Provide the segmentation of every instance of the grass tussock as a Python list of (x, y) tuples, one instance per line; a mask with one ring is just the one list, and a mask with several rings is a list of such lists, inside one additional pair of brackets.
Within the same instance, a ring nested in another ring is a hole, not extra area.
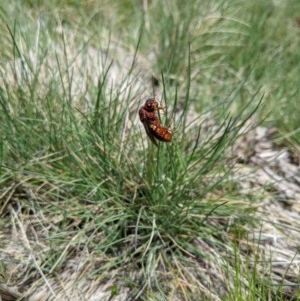
[[(287, 212), (292, 208), (298, 215), (297, 198), (297, 169), (289, 157), (298, 150), (297, 123), (292, 113), (288, 121), (281, 117), (294, 108), (295, 113), (297, 92), (293, 59), (297, 61), (297, 52), (286, 27), (287, 35), (271, 28), (275, 20), (282, 20), (289, 13), (288, 6), (281, 10), (272, 2), (264, 1), (263, 5), (249, 4), (247, 8), (224, 1), (215, 2), (194, 0), (188, 5), (175, 1), (152, 1), (137, 5), (125, 1), (112, 5), (94, 1), (85, 4), (80, 1), (59, 3), (32, 2), (1, 4), (2, 40), (0, 71), (0, 224), (0, 294), (4, 300), (10, 297), (34, 300), (179, 300), (271, 300), (297, 299), (299, 281), (296, 270), (298, 230), (292, 226), (297, 221)], [(160, 115), (163, 125), (174, 119), (172, 143), (160, 143), (157, 148), (149, 142), (136, 113), (146, 98), (155, 95), (167, 109)], [(282, 233), (273, 240), (267, 239), (271, 229)], [(277, 110), (283, 102), (283, 92), (290, 105)], [(281, 257), (284, 245), (289, 245), (289, 251)], [(265, 126), (274, 127), (274, 132), (265, 130)], [(285, 66), (285, 75), (279, 72), (281, 66)], [(292, 180), (284, 184), (288, 173)], [(12, 23), (11, 15), (19, 15)], [(283, 142), (288, 150), (279, 147)], [(291, 29), (297, 32), (297, 24)]]

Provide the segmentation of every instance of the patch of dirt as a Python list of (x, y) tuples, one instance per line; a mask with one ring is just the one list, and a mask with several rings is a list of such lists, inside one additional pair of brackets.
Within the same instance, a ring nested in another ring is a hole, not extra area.
[(238, 140), (235, 146), (235, 155), (240, 163), (236, 165), (234, 172), (242, 193), (246, 195), (261, 195), (261, 200), (255, 215), (256, 220), (259, 221), (256, 227), (252, 228), (248, 228), (250, 238), (253, 242), (253, 247), (261, 254), (259, 268), (261, 272), (269, 271), (273, 282), (283, 286), (283, 292), (288, 295), (292, 296), (299, 291), (300, 257), (299, 251), (300, 243), (300, 166), (293, 163), (289, 149), (285, 147), (279, 148), (272, 142), (274, 134), (274, 130), (258, 126), (243, 134)]

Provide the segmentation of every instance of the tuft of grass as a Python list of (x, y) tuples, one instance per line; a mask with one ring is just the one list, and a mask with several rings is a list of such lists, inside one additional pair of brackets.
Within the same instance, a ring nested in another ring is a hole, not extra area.
[[(238, 244), (247, 238), (248, 228), (257, 222), (253, 216), (261, 196), (257, 195), (248, 198), (240, 193), (233, 175), (235, 164), (230, 153), (245, 125), (255, 117), (281, 125), (281, 119), (263, 109), (272, 89), (278, 94), (271, 77), (279, 70), (279, 65), (268, 67), (272, 59), (266, 60), (275, 48), (262, 40), (271, 41), (267, 25), (278, 12), (269, 2), (262, 5), (250, 4), (242, 12), (226, 1), (194, 1), (188, 5), (177, 1), (152, 1), (137, 5), (127, 1), (109, 6), (102, 2), (99, 8), (96, 2), (67, 1), (56, 3), (26, 1), (22, 4), (10, 4), (1, 10), (25, 11), (25, 15), (12, 22), (3, 13), (5, 49), (1, 49), (4, 58), (0, 67), (0, 116), (1, 122), (0, 169), (0, 215), (4, 222), (0, 235), (4, 237), (2, 246), (4, 269), (14, 260), (18, 262), (13, 268), (21, 268), (19, 274), (12, 269), (5, 272), (7, 285), (16, 285), (29, 296), (42, 286), (48, 299), (69, 298), (74, 290), (88, 298), (99, 289), (111, 298), (123, 294), (130, 300), (200, 300), (243, 300), (245, 290), (250, 300), (267, 298), (271, 293), (283, 299), (286, 293), (274, 290), (271, 274), (261, 276), (259, 255), (250, 263)], [(151, 146), (139, 122), (137, 112), (145, 95), (152, 92), (148, 82), (152, 74), (158, 81), (158, 93), (167, 105), (166, 114), (161, 116), (163, 125), (175, 117), (173, 141), (169, 144), (160, 143), (158, 149)], [(33, 18), (44, 16), (35, 23), (25, 19), (32, 13)], [(252, 12), (245, 21), (240, 14), (247, 15)], [(90, 284), (90, 292), (82, 288)], [(10, 255), (12, 248), (17, 256)], [(115, 18), (122, 12), (120, 19)]]

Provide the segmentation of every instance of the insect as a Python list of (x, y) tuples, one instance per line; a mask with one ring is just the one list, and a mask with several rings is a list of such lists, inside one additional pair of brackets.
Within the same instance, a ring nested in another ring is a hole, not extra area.
[(170, 142), (172, 139), (172, 133), (170, 128), (171, 124), (170, 123), (168, 127), (163, 127), (161, 124), (160, 120), (157, 116), (157, 111), (162, 110), (164, 110), (164, 108), (159, 106), (158, 102), (151, 98), (147, 99), (143, 107), (141, 107), (139, 111), (139, 115), (140, 119), (144, 126), (147, 134), (151, 141), (157, 146), (158, 146), (156, 139), (160, 141), (166, 142)]

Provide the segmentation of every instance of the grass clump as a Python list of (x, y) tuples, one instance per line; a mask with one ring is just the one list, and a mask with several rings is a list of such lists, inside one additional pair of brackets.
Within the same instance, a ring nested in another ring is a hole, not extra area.
[[(3, 223), (1, 251), (5, 254), (1, 259), (7, 275), (5, 285), (15, 285), (27, 296), (38, 296), (43, 292), (45, 300), (73, 298), (89, 299), (93, 297), (110, 299), (122, 295), (129, 300), (200, 300), (221, 300), (225, 297), (234, 299), (251, 287), (250, 300), (254, 296), (265, 297), (276, 292), (271, 284), (257, 289), (256, 261), (250, 264), (251, 268), (246, 281), (239, 271), (247, 257), (239, 251), (249, 230), (256, 222), (254, 216), (261, 194), (250, 198), (239, 192), (240, 183), (234, 177), (235, 163), (233, 157), (236, 141), (247, 125), (256, 115), (264, 117), (261, 91), (256, 87), (259, 80), (265, 78), (252, 64), (250, 51), (258, 51), (256, 58), (262, 52), (250, 48), (241, 55), (240, 51), (254, 29), (249, 24), (229, 16), (234, 9), (225, 1), (212, 4), (205, 1), (182, 6), (180, 2), (155, 2), (140, 8), (125, 1), (118, 6), (84, 5), (79, 1), (52, 8), (47, 15), (48, 1), (37, 7), (28, 0), (22, 7), (7, 6), (5, 10), (24, 8), (25, 15), (32, 11), (38, 15), (43, 11), (46, 18), (37, 27), (20, 17), (12, 24), (2, 16), (7, 25), (4, 29), (7, 49), (1, 50), (6, 57), (1, 62), (0, 116), (1, 120), (0, 178), (1, 190), (0, 213)], [(136, 114), (149, 93), (156, 93), (167, 105), (165, 115), (161, 116), (163, 124), (175, 117), (173, 140), (170, 144), (160, 143), (158, 148), (150, 145)], [(134, 17), (126, 23), (125, 19), (105, 18), (103, 11), (117, 14), (122, 7), (125, 15), (132, 13)], [(74, 12), (82, 29), (69, 15), (70, 11)], [(257, 32), (264, 25), (269, 15), (258, 24)], [(157, 86), (150, 82), (151, 75), (157, 82)], [(121, 41), (117, 40), (123, 32), (127, 32)], [(205, 10), (199, 17), (200, 8)], [(55, 22), (51, 17), (56, 14)]]

